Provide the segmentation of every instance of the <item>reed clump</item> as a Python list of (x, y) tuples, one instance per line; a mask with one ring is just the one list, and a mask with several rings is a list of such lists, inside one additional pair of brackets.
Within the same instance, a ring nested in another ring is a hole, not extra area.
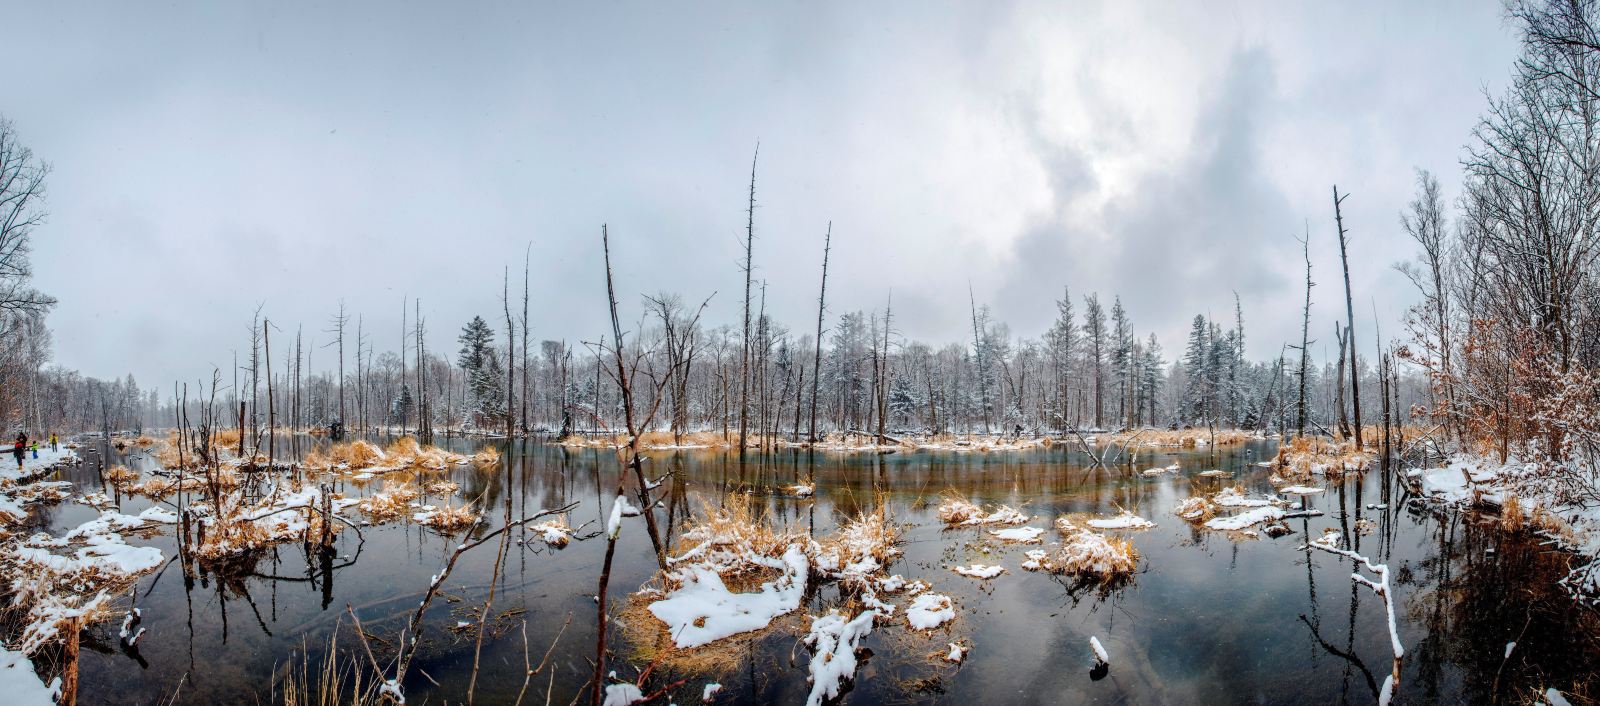
[(1210, 519), (1215, 515), (1217, 507), (1210, 499), (1203, 496), (1193, 496), (1181, 502), (1174, 508), (1173, 512), (1186, 521), (1197, 524), (1202, 523)]
[(126, 490), (141, 478), (139, 473), (123, 465), (114, 465), (104, 471), (104, 479), (120, 490)]
[(383, 450), (366, 440), (353, 440), (355, 441), (334, 443), (325, 448), (314, 449), (306, 455), (302, 465), (309, 468), (324, 470), (340, 469), (361, 470), (376, 466), (386, 460), (387, 456)]
[(1370, 467), (1374, 459), (1370, 452), (1356, 450), (1352, 440), (1339, 441), (1319, 436), (1300, 436), (1289, 440), (1280, 445), (1276, 459), (1276, 465), (1281, 476), (1306, 478), (1315, 475), (1338, 476), (1348, 472), (1363, 471)]
[(465, 529), (477, 523), (480, 516), (469, 506), (455, 506), (445, 505), (440, 507), (424, 506), (413, 516), (413, 520), (417, 523), (443, 533), (451, 533)]
[(501, 459), (501, 455), (498, 449), (494, 446), (490, 445), (486, 445), (475, 454), (471, 458), (472, 463), (481, 468), (489, 468), (494, 466), (499, 463)]
[(376, 524), (392, 521), (400, 517), (410, 509), (410, 505), (419, 495), (417, 488), (410, 483), (386, 483), (385, 488), (381, 491), (361, 499), (356, 506), (371, 521)]
[(1070, 575), (1107, 584), (1129, 579), (1138, 568), (1139, 552), (1128, 539), (1113, 537), (1086, 529), (1073, 527), (1070, 531), (1063, 531), (1067, 535), (1060, 547), (1053, 553), (1043, 549), (1026, 552), (1029, 560), (1022, 565), (1026, 569), (1064, 575)]

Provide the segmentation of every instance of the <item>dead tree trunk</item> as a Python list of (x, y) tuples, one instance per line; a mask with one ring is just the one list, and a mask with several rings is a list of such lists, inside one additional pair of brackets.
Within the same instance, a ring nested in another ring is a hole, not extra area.
[(816, 338), (814, 342), (814, 361), (809, 420), (809, 443), (816, 444), (817, 438), (816, 417), (820, 378), (821, 341), (823, 329), (828, 262), (831, 245), (831, 220), (826, 231), (821, 286), (819, 293)]
[(1306, 292), (1303, 313), (1302, 340), (1300, 347), (1299, 391), (1297, 409), (1297, 435), (1303, 436), (1306, 423), (1306, 397), (1307, 387), (1309, 332), (1309, 309), (1311, 301), (1311, 289), (1314, 285), (1311, 275), (1311, 261), (1309, 255), (1309, 230), (1307, 225), (1305, 237), (1301, 239), (1306, 268)]
[(1350, 437), (1350, 429), (1345, 397), (1345, 386), (1344, 382), (1347, 367), (1346, 350), (1348, 339), (1346, 327), (1335, 322), (1335, 331), (1339, 349), (1335, 386), (1335, 405), (1337, 409), (1337, 428), (1341, 439)]
[(1341, 197), (1334, 185), (1333, 197), (1346, 296), (1347, 310), (1347, 333), (1350, 361), (1350, 374), (1355, 446), (1358, 451), (1363, 448), (1362, 433), (1362, 422), (1359, 386), (1359, 369), (1357, 363), (1357, 349), (1353, 334), (1353, 308), (1347, 252), (1347, 233), (1342, 223), (1341, 203), (1348, 195)]
[(745, 247), (743, 317), (742, 349), (740, 373), (739, 446), (739, 455), (743, 456), (746, 443), (748, 408), (750, 343), (750, 305), (753, 274), (753, 212), (754, 208), (756, 163), (759, 153), (759, 143), (752, 161), (751, 177), (747, 213), (747, 236)]

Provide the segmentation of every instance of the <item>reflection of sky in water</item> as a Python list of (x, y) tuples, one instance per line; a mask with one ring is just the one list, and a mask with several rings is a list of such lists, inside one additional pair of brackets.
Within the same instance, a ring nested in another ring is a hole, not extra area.
[[(1410, 513), (1397, 486), (1388, 511), (1364, 509), (1385, 499), (1379, 473), (1305, 500), (1325, 516), (1290, 520), (1294, 535), (1241, 541), (1193, 529), (1170, 512), (1179, 500), (1235, 482), (1254, 492), (1271, 492), (1266, 472), (1250, 465), (1273, 449), (1269, 443), (1227, 451), (1217, 460), (1198, 452), (1146, 454), (1133, 469), (1181, 462), (1183, 473), (1147, 479), (1125, 469), (1088, 468), (1083, 454), (1056, 448), (1014, 453), (752, 454), (745, 461), (713, 452), (649, 453), (648, 475), (676, 471), (660, 526), (676, 538), (686, 513), (746, 487), (776, 525), (827, 532), (837, 512), (854, 512), (883, 501), (904, 532), (904, 555), (890, 571), (927, 581), (956, 600), (959, 618), (927, 639), (883, 623), (863, 644), (871, 649), (848, 703), (963, 702), (1293, 703), (1343, 699), (1366, 704), (1389, 668), (1388, 644), (1380, 600), (1350, 582), (1350, 562), (1298, 550), (1308, 533), (1372, 520), (1376, 531), (1359, 537), (1360, 551), (1390, 563), (1395, 573), (1401, 634), (1408, 652), (1400, 695), (1404, 702), (1484, 700), (1510, 640), (1520, 645), (1500, 676), (1502, 695), (1585, 676), (1596, 655), (1594, 623), (1548, 584), (1564, 570), (1562, 558), (1461, 522)], [(320, 578), (324, 561), (295, 544), (281, 545), (236, 577), (197, 576), (188, 589), (177, 561), (140, 583), (139, 603), (149, 632), (133, 656), (118, 649), (115, 620), (85, 635), (80, 693), (86, 703), (150, 703), (178, 693), (180, 703), (254, 701), (304, 644), (318, 654), (337, 623), (344, 647), (357, 646), (345, 607), (353, 605), (369, 633), (393, 641), (452, 543), (416, 526), (390, 525), (341, 534), (330, 584)], [(514, 700), (523, 682), (522, 619), (535, 662), (573, 612), (553, 659), (554, 703), (567, 703), (588, 678), (594, 638), (593, 596), (605, 545), (596, 539), (552, 551), (530, 533), (509, 557), (494, 611), (523, 610), (501, 620), (502, 638), (486, 639), (476, 697), (483, 704)], [(1020, 569), (1024, 547), (981, 541), (980, 529), (945, 531), (934, 515), (941, 491), (952, 488), (981, 503), (1007, 503), (1038, 517), (1029, 524), (1046, 528), (1058, 514), (1132, 511), (1158, 523), (1155, 529), (1128, 533), (1143, 556), (1142, 570), (1130, 585), (1108, 593)], [(450, 470), (463, 498), (483, 496), (494, 518), (577, 502), (572, 524), (597, 521), (615, 479), (616, 456), (531, 443), (497, 471)], [(472, 660), (472, 633), (452, 634), (446, 628), (477, 616), (470, 604), (486, 596), (495, 550), (492, 542), (463, 558), (431, 616), (407, 690), (414, 701), (464, 695)], [(803, 702), (808, 654), (790, 635), (773, 635), (722, 675), (723, 702)], [(649, 578), (654, 565), (642, 522), (625, 527), (611, 584), (614, 603)], [(56, 533), (96, 516), (91, 508), (67, 502), (36, 514)], [(1004, 565), (1010, 572), (989, 582), (957, 577), (948, 566), (976, 562)], [(959, 669), (926, 658), (958, 637), (976, 646)], [(1109, 675), (1092, 680), (1088, 637), (1097, 635), (1113, 657)], [(811, 476), (818, 485), (814, 501), (766, 491)], [(817, 614), (839, 596), (831, 584), (812, 594), (805, 609)], [(97, 481), (92, 457), (68, 476), (86, 490)], [(1192, 475), (1212, 467), (1236, 471), (1234, 480), (1200, 479)], [(703, 678), (693, 678), (676, 701), (694, 703)], [(135, 513), (150, 501), (125, 497), (121, 510)], [(527, 698), (542, 700), (546, 675), (539, 675)], [(152, 462), (136, 450), (120, 461), (137, 467)], [(645, 666), (612, 661), (624, 678)], [(173, 557), (171, 538), (149, 540)], [(357, 495), (364, 487), (343, 480), (343, 492)]]

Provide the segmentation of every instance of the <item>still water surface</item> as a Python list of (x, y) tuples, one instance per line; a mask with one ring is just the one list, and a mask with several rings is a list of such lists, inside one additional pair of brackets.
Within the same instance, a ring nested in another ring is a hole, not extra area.
[[(1060, 447), (1001, 453), (923, 452), (849, 455), (792, 451), (736, 457), (711, 451), (650, 452), (649, 476), (673, 471), (659, 519), (675, 540), (687, 516), (742, 492), (777, 525), (828, 532), (839, 518), (883, 503), (903, 534), (903, 553), (889, 571), (928, 582), (956, 600), (958, 619), (925, 638), (882, 626), (863, 643), (871, 651), (844, 703), (1372, 703), (1391, 661), (1380, 599), (1350, 581), (1351, 561), (1300, 548), (1330, 526), (1355, 535), (1359, 551), (1392, 567), (1401, 637), (1407, 650), (1398, 703), (1518, 701), (1536, 689), (1588, 680), (1600, 655), (1595, 618), (1550, 585), (1566, 571), (1567, 556), (1463, 518), (1410, 507), (1403, 488), (1375, 472), (1336, 483), (1304, 502), (1326, 515), (1290, 521), (1294, 534), (1246, 541), (1193, 528), (1170, 512), (1182, 499), (1236, 483), (1255, 493), (1272, 492), (1267, 471), (1252, 464), (1273, 454), (1276, 443), (1262, 440), (1213, 455), (1203, 451), (1145, 454), (1134, 468), (1180, 463), (1182, 472), (1148, 479), (1127, 468), (1094, 468), (1083, 454)], [(356, 646), (346, 607), (352, 606), (369, 633), (393, 640), (457, 540), (400, 522), (342, 534), (333, 557), (310, 556), (298, 545), (285, 545), (227, 576), (185, 574), (177, 561), (141, 581), (138, 600), (148, 633), (134, 652), (119, 647), (115, 621), (94, 627), (84, 638), (80, 702), (102, 704), (271, 702), (273, 680), (309, 653), (318, 658), (336, 627), (344, 648)], [(551, 549), (530, 535), (513, 548), (495, 597), (495, 623), (484, 643), (477, 703), (511, 703), (523, 685), (523, 620), (535, 664), (572, 616), (553, 653), (552, 667), (533, 681), (527, 703), (542, 703), (553, 672), (551, 703), (570, 703), (588, 680), (595, 636), (593, 596), (605, 548), (603, 537)], [(1130, 584), (1109, 591), (1019, 569), (1026, 547), (987, 542), (981, 529), (946, 530), (935, 515), (940, 493), (949, 488), (981, 503), (1006, 503), (1037, 517), (1029, 524), (1046, 528), (1058, 514), (1131, 511), (1158, 523), (1155, 529), (1128, 533), (1142, 555), (1141, 570)], [(614, 453), (518, 441), (498, 442), (506, 460), (491, 472), (463, 466), (449, 472), (464, 498), (483, 497), (496, 524), (509, 503), (513, 517), (576, 502), (571, 523), (602, 526), (618, 466)], [(473, 619), (492, 582), (494, 542), (464, 557), (430, 612), (424, 642), (405, 687), (411, 704), (462, 700), (471, 669), (475, 635), (449, 628)], [(672, 696), (677, 703), (696, 703), (705, 681), (724, 684), (718, 703), (803, 703), (809, 654), (796, 636), (783, 632), (761, 640), (718, 674), (653, 676), (654, 686), (690, 677)], [(611, 585), (614, 605), (650, 577), (656, 564), (642, 523), (630, 519), (619, 544)], [(86, 450), (86, 464), (63, 475), (85, 492), (100, 486), (96, 469), (101, 461), (151, 469), (155, 462), (139, 449), (125, 454), (103, 448)], [(98, 515), (92, 508), (65, 502), (35, 515), (41, 526), (58, 534)], [(987, 582), (957, 576), (948, 567), (975, 562), (1003, 565), (1010, 572)], [(958, 638), (975, 646), (964, 664), (950, 666), (928, 658)], [(1089, 638), (1097, 635), (1113, 659), (1109, 676), (1092, 679)], [(839, 598), (832, 586), (813, 592), (803, 610), (818, 615)], [(815, 498), (794, 498), (778, 489), (814, 477)], [(621, 644), (612, 663), (624, 679), (638, 674)], [(104, 488), (130, 514), (151, 504)], [(177, 554), (171, 536), (129, 540)], [(470, 454), (484, 441), (452, 439), (439, 444)], [(1214, 467), (1236, 472), (1233, 480), (1202, 479), (1195, 474)], [(342, 481), (339, 489), (352, 496), (380, 486)]]

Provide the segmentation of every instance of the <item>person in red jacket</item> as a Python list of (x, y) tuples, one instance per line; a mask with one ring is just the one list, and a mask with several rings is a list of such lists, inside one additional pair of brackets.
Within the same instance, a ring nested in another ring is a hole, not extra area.
[(24, 461), (24, 456), (28, 441), (28, 438), (24, 432), (19, 431), (14, 443), (13, 453), (19, 470), (23, 469)]

